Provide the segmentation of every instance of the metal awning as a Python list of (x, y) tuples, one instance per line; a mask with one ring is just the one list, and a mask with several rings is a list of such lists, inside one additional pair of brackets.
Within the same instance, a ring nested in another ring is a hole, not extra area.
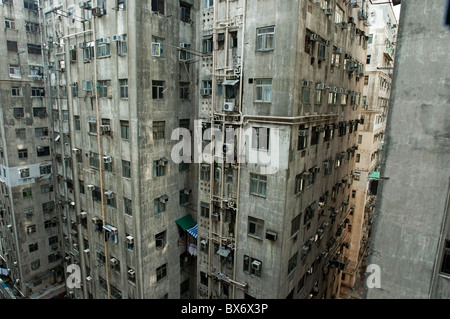
[(239, 81), (240, 80), (227, 80), (223, 82), (222, 81), (222, 85), (228, 85), (232, 86), (236, 85)]
[(182, 229), (186, 231), (192, 229), (197, 226), (197, 222), (193, 219), (191, 214), (189, 214), (177, 220), (176, 221), (176, 222)]
[(226, 256), (227, 258), (230, 252), (230, 249), (222, 248), (220, 248), (216, 253), (226, 258)]
[(373, 172), (369, 175), (369, 179), (380, 179), (380, 173), (379, 171), (375, 171)]

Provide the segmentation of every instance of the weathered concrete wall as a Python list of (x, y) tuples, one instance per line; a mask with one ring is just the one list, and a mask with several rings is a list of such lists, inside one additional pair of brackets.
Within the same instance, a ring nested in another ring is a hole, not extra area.
[(448, 106), (450, 95), (448, 74), (449, 62), (449, 30), (443, 23), (447, 0), (415, 2), (404, 1), (402, 5), (394, 81), (391, 99), (391, 106), (388, 118), (385, 154), (381, 175), (390, 178), (380, 183), (375, 223), (368, 264), (378, 264), (381, 268), (381, 289), (370, 289), (365, 292), (366, 298), (429, 298), (433, 280), (440, 268), (440, 262), (438, 246), (442, 240), (441, 236), (446, 207), (447, 193), (450, 169), (449, 164), (450, 134)]

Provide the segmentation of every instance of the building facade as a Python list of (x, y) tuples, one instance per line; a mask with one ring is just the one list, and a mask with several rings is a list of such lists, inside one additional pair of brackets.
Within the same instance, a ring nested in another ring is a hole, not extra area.
[(385, 180), (380, 180), (375, 211), (372, 238), (369, 250), (368, 264), (376, 265), (378, 281), (376, 287), (365, 290), (365, 298), (372, 299), (417, 298), (450, 298), (449, 241), (449, 125), (448, 104), (449, 98), (448, 81), (445, 80), (449, 66), (449, 30), (445, 22), (449, 1), (440, 1), (402, 2), (401, 12), (397, 44), (396, 60), (381, 169), (381, 176)]
[(195, 227), (196, 203), (194, 189), (196, 167), (189, 163), (177, 164), (170, 160), (175, 141), (171, 141), (171, 132), (180, 126), (192, 131), (195, 115), (193, 87), (197, 81), (193, 61), (198, 58), (188, 50), (191, 43), (194, 48), (196, 34), (190, 16), (194, 1), (66, 1), (59, 4), (54, 1), (43, 1), (45, 37), (49, 50), (45, 57), (49, 75), (47, 87), (51, 93), (47, 96), (53, 123), (55, 166), (55, 183), (57, 207), (61, 213), (65, 266), (79, 265), (81, 273), (80, 286), (68, 287), (68, 296), (75, 298), (104, 298), (147, 299), (192, 297), (195, 280), (196, 251), (194, 247), (196, 233), (186, 231)]
[(1, 54), (5, 61), (0, 68), (0, 102), (1, 106), (0, 119), (0, 171), (1, 204), (0, 241), (0, 266), (3, 280), (7, 282), (11, 288), (19, 291), (18, 296), (30, 298), (39, 298), (64, 292), (64, 272), (62, 267), (61, 240), (59, 229), (59, 221), (55, 207), (52, 174), (52, 157), (50, 135), (50, 124), (45, 97), (44, 68), (41, 43), (42, 27), (38, 5), (33, 1), (4, 1), (0, 6), (1, 13), (1, 22), (4, 27), (0, 35), (0, 46)]
[(353, 181), (367, 45), (369, 37), (365, 23), (367, 16), (367, 1), (204, 1), (201, 11), (202, 25), (197, 36), (205, 56), (199, 73), (200, 93), (198, 114), (203, 123), (197, 128), (210, 137), (207, 128), (212, 128), (217, 143), (215, 151), (206, 146), (199, 172), (198, 198), (198, 298), (337, 298), (340, 283), (340, 275), (347, 266), (343, 257), (345, 250), (350, 247), (349, 235), (352, 231), (351, 185)]
[(352, 197), (354, 201), (353, 229), (351, 239), (351, 247), (347, 252), (346, 256), (350, 266), (344, 271), (341, 294), (346, 296), (355, 285), (357, 279), (365, 269), (364, 261), (367, 256), (370, 238), (370, 230), (373, 219), (378, 182), (380, 177), (379, 173), (383, 142), (385, 133), (394, 64), (396, 35), (398, 24), (391, 4), (378, 4), (374, 1), (369, 7), (367, 19), (369, 38), (361, 113), (362, 124), (360, 123), (358, 139), (358, 149), (355, 166), (355, 180), (352, 186)]

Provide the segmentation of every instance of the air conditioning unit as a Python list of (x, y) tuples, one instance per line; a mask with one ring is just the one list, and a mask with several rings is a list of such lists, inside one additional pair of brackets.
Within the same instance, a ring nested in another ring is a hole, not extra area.
[(220, 214), (217, 212), (213, 212), (211, 215), (211, 219), (214, 221), (219, 221), (220, 219)]
[(302, 86), (305, 87), (309, 87), (311, 83), (310, 81), (304, 80), (302, 82)]
[(110, 42), (110, 38), (108, 37), (104, 37), (106, 38), (99, 38), (99, 44), (109, 44)]
[(266, 239), (273, 240), (271, 241), (276, 241), (277, 239), (278, 234), (275, 232), (271, 231), (267, 231), (266, 234)]
[(232, 112), (234, 109), (234, 104), (230, 102), (225, 102), (223, 106), (223, 110), (228, 112)]
[(119, 263), (119, 261), (115, 258), (111, 258), (110, 263), (112, 266), (117, 266)]
[(298, 135), (302, 137), (304, 137), (308, 136), (308, 130), (299, 130)]
[(91, 219), (93, 224), (97, 224), (99, 222), (99, 218), (98, 217), (94, 217)]
[(105, 9), (98, 7), (97, 8), (93, 8), (92, 11), (92, 15), (95, 16), (100, 17), (106, 14), (106, 9)]
[(326, 87), (327, 86), (323, 83), (317, 83), (316, 85), (316, 89), (319, 90), (324, 90)]
[(92, 280), (92, 278), (93, 277), (90, 276), (86, 277), (86, 281), (89, 282), (93, 281)]
[(116, 42), (120, 41), (120, 35), (113, 35), (112, 37), (112, 41)]
[(324, 13), (327, 15), (332, 15), (333, 14), (333, 10), (331, 9), (323, 9)]
[(330, 93), (337, 93), (337, 88), (335, 87), (330, 87), (329, 90)]
[(74, 148), (73, 150), (72, 148), (72, 152), (75, 156), (76, 155), (81, 153), (81, 150), (76, 148)]
[(167, 166), (168, 164), (168, 159), (165, 157), (161, 158), (159, 161), (159, 165), (163, 166)]
[(312, 168), (313, 173), (319, 173), (320, 171), (320, 167), (317, 166)]
[(129, 244), (134, 244), (134, 237), (130, 236), (127, 236), (126, 239), (126, 243)]
[(79, 7), (84, 9), (85, 8), (87, 7), (87, 2), (82, 1), (80, 2), (79, 3)]
[(191, 194), (192, 192), (193, 191), (189, 188), (185, 188), (183, 191), (184, 194), (187, 195)]
[(161, 203), (167, 203), (168, 201), (168, 196), (166, 195), (164, 195), (160, 197), (159, 200)]
[(252, 269), (255, 270), (260, 270), (261, 268), (261, 264), (263, 264), (259, 261), (256, 260), (252, 262)]
[(104, 156), (103, 159), (103, 163), (107, 164), (112, 163), (112, 157), (110, 156)]
[(83, 250), (85, 254), (89, 254), (90, 250), (89, 249), (85, 249)]
[(317, 34), (313, 34), (310, 36), (310, 40), (312, 41), (316, 41), (320, 40), (320, 36)]
[(104, 193), (107, 200), (108, 199), (114, 199), (114, 195), (113, 191), (109, 190)]
[(135, 276), (135, 270), (131, 269), (129, 270), (128, 271), (128, 275), (132, 278), (136, 277)]
[(302, 254), (304, 254), (304, 255), (309, 253), (309, 247), (305, 245), (301, 247)]
[(200, 95), (204, 96), (209, 95), (213, 94), (212, 93), (212, 89), (210, 88), (202, 88), (204, 89), (200, 89)]
[(111, 126), (109, 125), (100, 125), (100, 131), (103, 132), (107, 132), (111, 131)]
[(87, 185), (87, 189), (90, 191), (93, 191), (95, 187), (94, 185)]

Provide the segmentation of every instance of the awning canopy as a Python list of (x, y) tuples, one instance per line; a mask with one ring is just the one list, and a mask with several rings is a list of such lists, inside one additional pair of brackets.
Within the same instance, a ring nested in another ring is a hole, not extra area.
[(379, 179), (380, 177), (380, 173), (379, 171), (376, 171), (372, 172), (369, 176), (370, 179)]
[(197, 222), (193, 219), (191, 214), (189, 214), (177, 220), (176, 221), (176, 222), (182, 229), (186, 231), (190, 234), (195, 238), (197, 238), (197, 231), (198, 227)]
[(222, 85), (230, 85), (232, 86), (238, 83), (240, 81), (238, 80), (227, 80), (223, 82), (222, 81)]
[(221, 247), (223, 248), (219, 248), (219, 249), (216, 253), (223, 257), (226, 257), (224, 258), (228, 257), (229, 253), (230, 253), (230, 249), (225, 248)]

